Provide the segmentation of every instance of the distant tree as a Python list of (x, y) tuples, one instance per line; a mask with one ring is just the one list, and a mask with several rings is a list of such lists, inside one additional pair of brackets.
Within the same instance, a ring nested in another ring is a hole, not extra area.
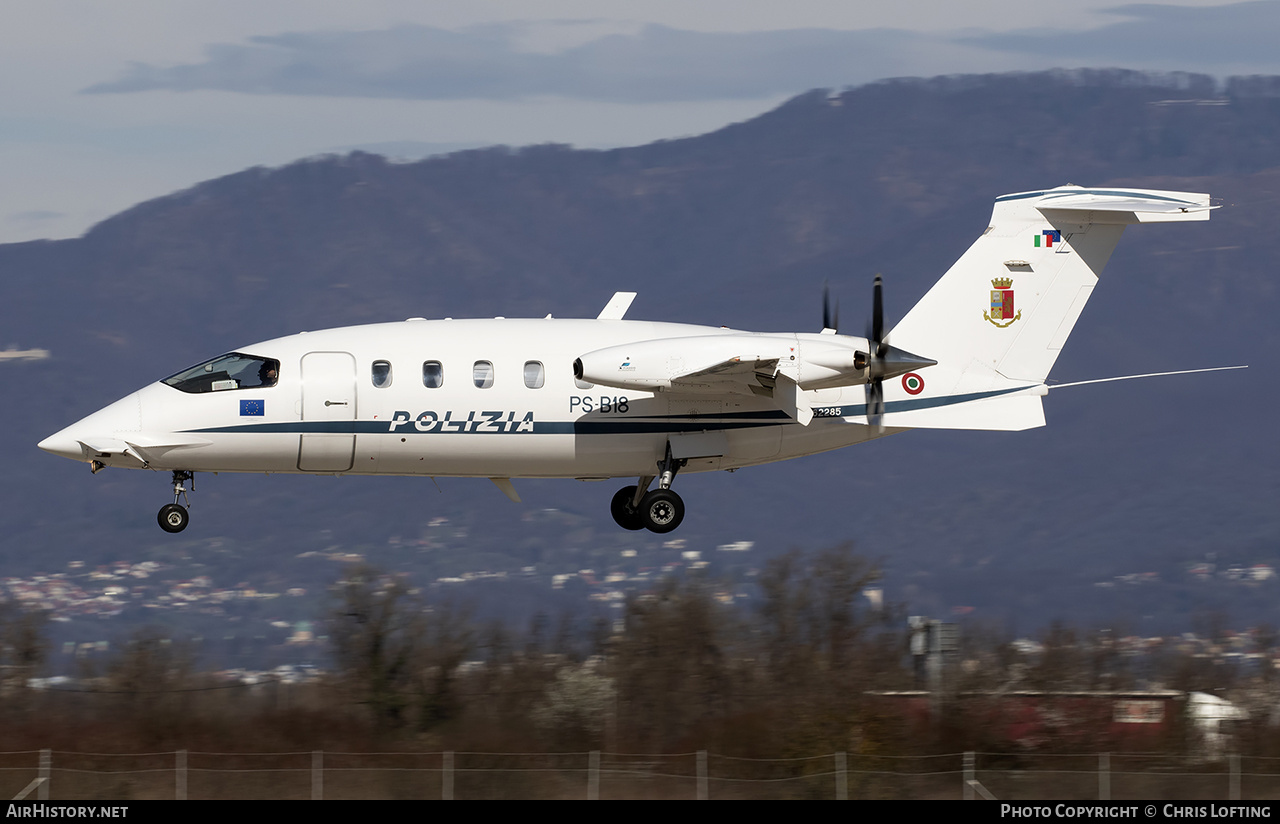
[(8, 696), (4, 703), (12, 707), (15, 693), (24, 692), (29, 680), (40, 672), (47, 658), (49, 645), (47, 634), (48, 612), (24, 608), (10, 601), (0, 602), (0, 692)]
[[(793, 551), (768, 562), (759, 579), (764, 601), (760, 611), (770, 668), (776, 681), (784, 683), (808, 680), (821, 673), (845, 680), (855, 668), (861, 677), (867, 675), (865, 655), (878, 645), (871, 642), (871, 629), (884, 623), (885, 616), (866, 608), (863, 591), (880, 578), (880, 571), (872, 562), (855, 554), (852, 544), (845, 543), (809, 556)], [(890, 653), (895, 659), (901, 656), (902, 648), (892, 648)]]
[(328, 632), (338, 672), (357, 702), (366, 705), (376, 724), (395, 727), (404, 722), (413, 680), (413, 669), (420, 649), (424, 630), (419, 608), (399, 579), (384, 576), (372, 567), (360, 566), (352, 569), (336, 586), (338, 602), (329, 615)]
[(1033, 689), (1050, 690), (1078, 690), (1088, 688), (1089, 668), (1080, 637), (1074, 628), (1059, 620), (1055, 620), (1043, 635), (1041, 641), (1042, 650), (1035, 663), (1028, 668), (1026, 686)]
[(185, 644), (174, 642), (162, 628), (151, 626), (136, 630), (105, 665), (104, 685), (108, 691), (126, 695), (140, 703), (152, 702), (156, 694), (173, 691), (187, 686), (194, 670), (194, 661), (189, 649)]
[(553, 748), (577, 749), (603, 749), (603, 737), (615, 710), (616, 696), (613, 680), (602, 673), (595, 661), (584, 664), (561, 667), (541, 699), (533, 708), (533, 718)]
[(414, 664), (418, 709), (417, 726), (422, 731), (456, 718), (462, 711), (462, 700), (458, 692), (456, 680), (457, 672), (475, 647), (475, 632), (467, 612), (456, 608), (448, 603), (424, 610), (421, 617), (423, 645)]
[(824, 749), (870, 754), (883, 750), (901, 732), (900, 720), (884, 715), (880, 706), (867, 699), (868, 689), (904, 687), (910, 682), (903, 664), (906, 647), (903, 631), (888, 628), (893, 612), (870, 608), (862, 593), (881, 577), (878, 567), (846, 543), (812, 554), (793, 551), (768, 563), (759, 578), (764, 600), (758, 614), (761, 656), (768, 679), (769, 711), (776, 716), (775, 746), (784, 753), (814, 752)]
[(337, 671), (356, 702), (367, 707), (375, 724), (383, 728), (399, 728), (414, 722), (423, 730), (455, 716), (460, 709), (454, 681), (456, 672), (474, 645), (474, 632), (466, 615), (445, 604), (431, 609), (410, 592), (400, 577), (385, 575), (368, 566), (355, 567), (335, 588), (337, 603), (331, 611), (327, 623)]
[(169, 630), (154, 626), (145, 626), (137, 629), (124, 640), (113, 644), (105, 661), (97, 664), (89, 658), (80, 662), (80, 679), (98, 693), (91, 705), (97, 714), (129, 727), (141, 736), (148, 746), (161, 744), (184, 732), (192, 720), (202, 679), (197, 670), (195, 655), (189, 642), (171, 639)]
[(734, 706), (736, 657), (730, 651), (733, 611), (716, 602), (711, 584), (699, 576), (664, 579), (657, 591), (633, 597), (626, 604), (624, 633), (615, 639), (609, 652), (608, 674), (616, 685), (621, 716), (620, 726), (637, 746), (662, 747), (671, 746), (697, 726), (728, 714)]

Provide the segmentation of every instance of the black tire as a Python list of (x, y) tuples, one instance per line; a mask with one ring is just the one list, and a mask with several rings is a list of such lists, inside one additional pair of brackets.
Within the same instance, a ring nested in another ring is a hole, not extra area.
[(685, 509), (682, 499), (672, 490), (655, 489), (647, 493), (641, 501), (640, 514), (646, 528), (655, 533), (664, 534), (675, 530), (683, 520)]
[(178, 503), (164, 505), (159, 511), (157, 519), (161, 528), (168, 533), (178, 533), (183, 531), (189, 523), (189, 516), (187, 510)]
[(636, 531), (646, 528), (639, 511), (631, 508), (631, 503), (638, 488), (633, 485), (619, 490), (611, 501), (610, 510), (614, 520), (620, 527), (632, 531)]

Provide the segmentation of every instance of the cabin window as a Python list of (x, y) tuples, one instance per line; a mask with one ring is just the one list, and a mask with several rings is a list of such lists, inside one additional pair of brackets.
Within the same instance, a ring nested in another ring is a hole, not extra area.
[(390, 386), (392, 382), (392, 368), (390, 362), (385, 360), (378, 360), (373, 362), (371, 369), (371, 379), (374, 386), (378, 388), (386, 388)]
[(443, 367), (441, 361), (426, 361), (423, 365), (423, 383), (426, 388), (440, 388), (443, 384)]
[(476, 361), (473, 368), (473, 379), (474, 385), (478, 388), (486, 389), (492, 387), (494, 380), (494, 369), (492, 363), (488, 361)]
[(524, 364), (523, 374), (526, 387), (532, 389), (539, 389), (543, 387), (545, 381), (544, 368), (542, 363), (537, 361), (529, 361)]
[(164, 383), (186, 393), (194, 394), (230, 390), (270, 388), (277, 384), (280, 364), (279, 360), (232, 352), (190, 368), (164, 379)]

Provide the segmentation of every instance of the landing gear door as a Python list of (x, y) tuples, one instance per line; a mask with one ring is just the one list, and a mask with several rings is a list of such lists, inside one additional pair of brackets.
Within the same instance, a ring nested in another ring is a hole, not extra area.
[(302, 413), (304, 432), (300, 437), (298, 469), (305, 472), (345, 472), (352, 468), (354, 457), (356, 406), (356, 369), (354, 357), (347, 352), (312, 352), (302, 357)]

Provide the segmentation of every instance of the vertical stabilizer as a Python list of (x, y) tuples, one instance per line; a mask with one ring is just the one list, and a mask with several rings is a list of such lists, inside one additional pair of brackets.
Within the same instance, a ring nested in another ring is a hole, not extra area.
[(1007, 195), (997, 198), (987, 230), (902, 320), (889, 336), (892, 344), (937, 360), (963, 385), (966, 372), (993, 380), (1037, 384), (1045, 380), (1127, 224), (1208, 219), (1210, 207), (1207, 194), (1131, 189), (1091, 189), (1067, 186), (1049, 190)]

